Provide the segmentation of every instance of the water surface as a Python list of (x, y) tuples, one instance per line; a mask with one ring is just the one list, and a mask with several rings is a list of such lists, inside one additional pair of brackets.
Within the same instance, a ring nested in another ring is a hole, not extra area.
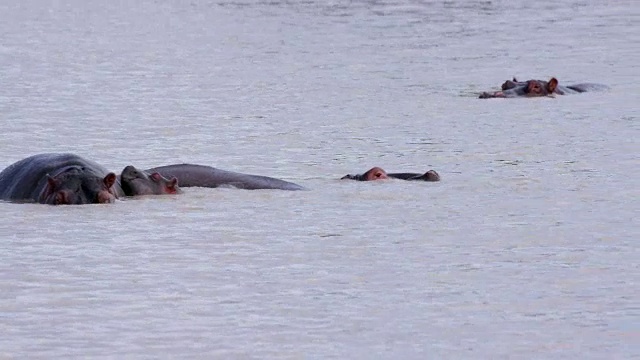
[[(120, 201), (116, 204), (67, 207), (0, 203), (0, 357), (15, 358), (394, 358), (418, 359), (431, 358), (632, 358), (640, 356), (639, 264), (639, 104), (640, 7), (636, 2), (542, 1), (307, 1), (119, 2), (30, 0), (0, 3), (0, 119), (3, 128), (0, 168), (39, 152), (74, 152), (118, 172), (130, 163), (140, 168), (183, 162), (207, 164), (224, 169), (279, 177), (311, 188), (304, 192), (187, 188), (184, 195)], [(608, 92), (525, 100), (476, 100), (478, 93), (496, 88), (513, 75), (521, 79), (558, 77), (560, 83), (593, 82), (609, 85)], [(391, 171), (439, 171), (441, 183), (362, 183), (336, 180), (348, 173), (361, 173), (375, 165)]]

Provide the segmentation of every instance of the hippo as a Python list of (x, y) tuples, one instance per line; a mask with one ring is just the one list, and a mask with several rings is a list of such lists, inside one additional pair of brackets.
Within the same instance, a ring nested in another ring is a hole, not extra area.
[(564, 86), (559, 84), (555, 76), (548, 81), (538, 80), (530, 80), (521, 82), (514, 78), (503, 83), (501, 87), (502, 91), (492, 92), (483, 92), (479, 97), (480, 99), (497, 98), (532, 97), (536, 97), (549, 96), (553, 94), (563, 95), (570, 94), (576, 94), (591, 91), (600, 91), (608, 89), (608, 86), (602, 84), (588, 83), (584, 83)]
[(111, 203), (124, 194), (117, 181), (117, 176), (100, 165), (74, 154), (64, 153), (45, 153), (31, 156), (15, 163), (0, 172), (0, 200), (16, 202), (32, 202), (51, 205), (76, 204)]
[[(160, 194), (173, 193), (166, 190), (167, 182), (175, 181), (181, 187), (206, 187), (210, 188), (225, 187), (231, 187), (250, 190), (260, 189), (305, 190), (305, 188), (297, 184), (274, 178), (258, 175), (252, 175), (222, 170), (209, 166), (193, 164), (176, 164), (157, 167), (141, 171), (131, 166), (126, 167), (120, 177), (125, 191), (128, 196), (147, 194)], [(135, 177), (136, 185), (132, 187), (130, 179)]]
[(386, 171), (379, 167), (374, 167), (362, 174), (354, 175), (345, 175), (341, 179), (346, 179), (362, 181), (368, 181), (390, 179), (394, 178), (411, 181), (426, 181), (433, 182), (440, 181), (440, 176), (436, 171), (430, 170), (423, 174), (417, 173), (386, 173)]
[(157, 172), (152, 172), (149, 174), (144, 171), (139, 170), (133, 166), (129, 165), (123, 169), (120, 177), (120, 181), (123, 192), (128, 196), (147, 195), (174, 194), (179, 194), (183, 191), (179, 188), (177, 178), (173, 177), (168, 179)]

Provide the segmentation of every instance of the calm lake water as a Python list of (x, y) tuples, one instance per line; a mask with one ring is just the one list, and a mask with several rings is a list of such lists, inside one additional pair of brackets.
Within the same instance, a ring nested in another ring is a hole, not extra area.
[[(96, 161), (117, 172), (129, 164), (144, 168), (184, 161), (282, 178), (311, 188), (303, 192), (187, 188), (184, 195), (123, 200), (115, 204), (59, 207), (0, 202), (0, 359), (134, 358), (305, 359), (628, 359), (640, 357), (640, 141), (640, 3), (636, 1), (316, 1), (23, 1), (0, 2), (0, 169), (37, 152), (73, 152)], [(513, 75), (521, 79), (558, 77), (560, 83), (597, 82), (612, 87), (605, 92), (524, 100), (476, 99), (479, 92), (496, 89)], [(338, 181), (346, 173), (361, 173), (374, 165), (393, 171), (439, 171), (440, 183)]]

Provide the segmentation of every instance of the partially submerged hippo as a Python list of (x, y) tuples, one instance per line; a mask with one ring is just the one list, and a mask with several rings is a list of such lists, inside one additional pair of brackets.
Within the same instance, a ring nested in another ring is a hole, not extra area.
[(73, 154), (64, 154), (51, 153), (34, 155), (19, 161), (9, 166), (0, 173), (0, 200), (19, 202), (34, 202), (54, 205), (73, 204), (111, 203), (124, 194), (117, 181), (116, 175), (94, 162)]
[(535, 97), (548, 96), (554, 94), (562, 95), (569, 94), (575, 94), (590, 91), (599, 91), (609, 89), (606, 85), (591, 83), (584, 83), (572, 85), (559, 85), (558, 80), (554, 77), (548, 81), (538, 80), (530, 80), (521, 82), (514, 78), (505, 82), (501, 85), (502, 90), (492, 93), (488, 92), (484, 92), (478, 97), (482, 99), (493, 98)]
[(183, 193), (178, 186), (178, 180), (174, 176), (169, 180), (156, 171), (149, 174), (144, 171), (138, 170), (134, 166), (130, 165), (123, 169), (120, 177), (121, 187), (126, 196), (148, 195), (175, 194)]
[(340, 179), (348, 179), (362, 181), (366, 181), (381, 180), (393, 178), (398, 179), (413, 181), (427, 181), (431, 182), (440, 181), (440, 177), (438, 173), (434, 170), (430, 170), (423, 174), (417, 173), (386, 173), (382, 168), (378, 167), (374, 167), (363, 174), (353, 175), (346, 175)]
[(171, 193), (171, 183), (175, 181), (174, 185), (182, 187), (206, 187), (210, 188), (225, 187), (231, 187), (250, 190), (260, 189), (305, 190), (305, 188), (297, 184), (274, 178), (258, 175), (253, 175), (221, 170), (210, 166), (190, 164), (175, 164), (148, 169), (143, 171), (130, 166), (124, 169), (121, 176), (122, 186), (127, 195), (164, 194)]

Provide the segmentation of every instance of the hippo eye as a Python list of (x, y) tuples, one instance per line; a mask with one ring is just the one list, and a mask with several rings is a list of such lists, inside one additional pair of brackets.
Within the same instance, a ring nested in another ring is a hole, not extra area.
[(150, 178), (156, 182), (160, 182), (161, 179), (161, 175), (159, 173), (155, 172), (156, 173), (151, 174)]

